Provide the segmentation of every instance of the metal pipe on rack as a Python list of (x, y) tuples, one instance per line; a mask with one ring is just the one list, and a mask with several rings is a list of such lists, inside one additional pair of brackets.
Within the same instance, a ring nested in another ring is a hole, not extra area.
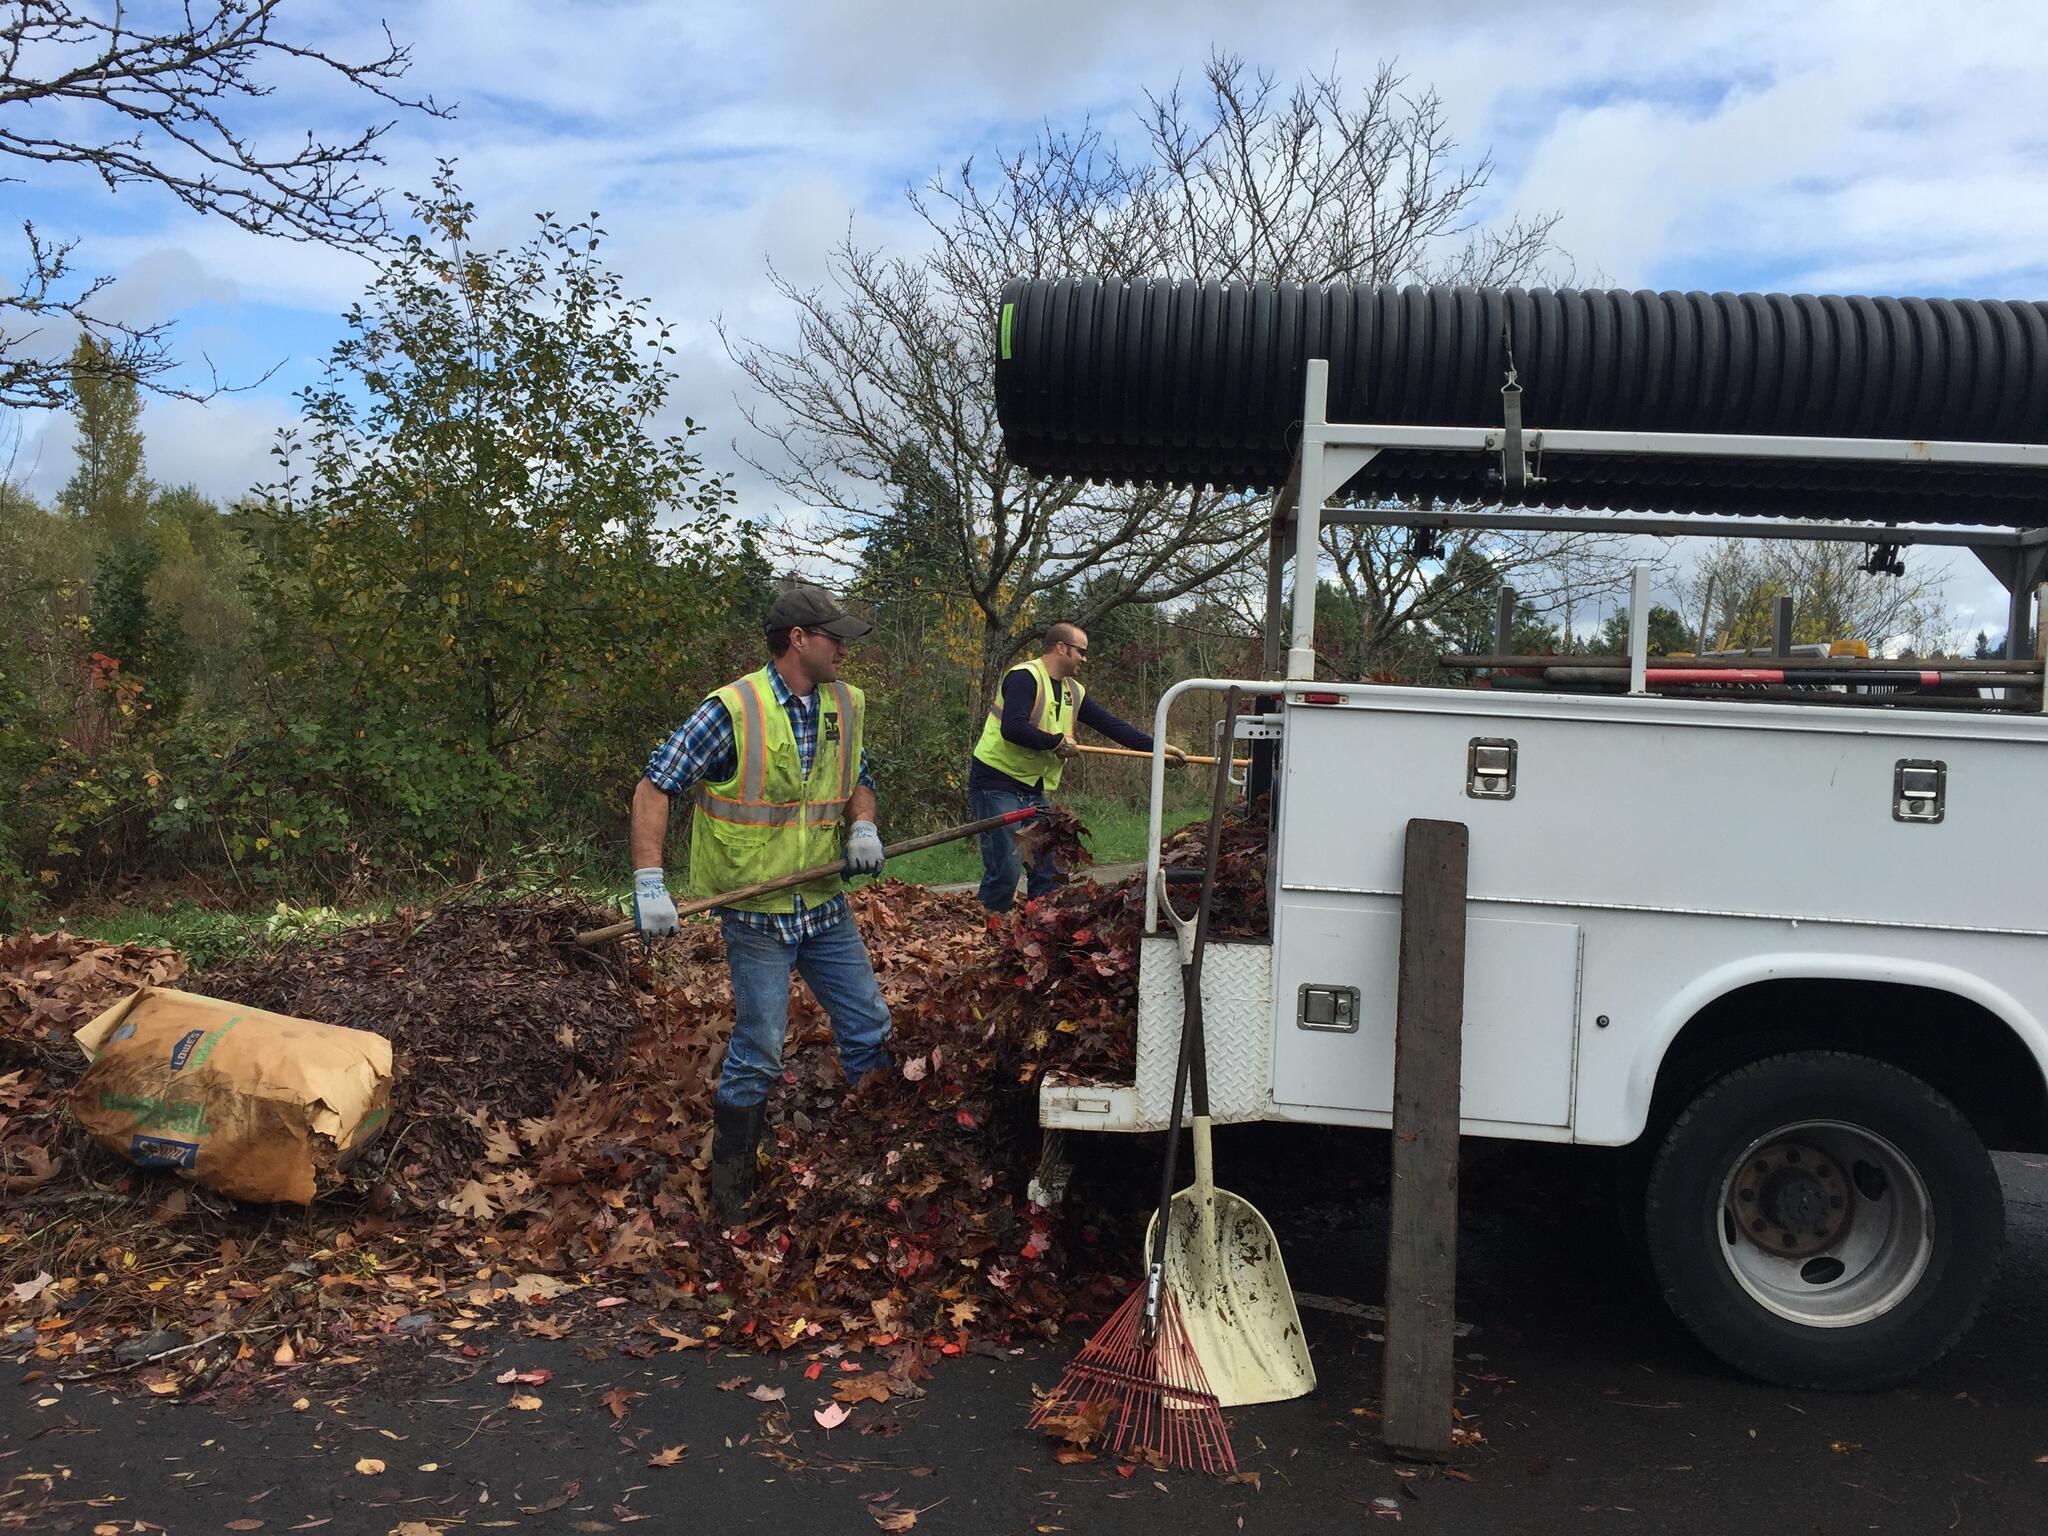
[(1636, 695), (1647, 692), (1648, 621), (1650, 582), (1650, 567), (1639, 563), (1632, 572), (1630, 608), (1630, 671), (1629, 692)]
[(1320, 519), (1324, 504), (1334, 487), (1325, 484), (1325, 460), (1329, 366), (1325, 359), (1306, 359), (1303, 416), (1296, 462), (1296, 540), (1294, 564), (1292, 640), (1287, 654), (1287, 680), (1314, 680), (1314, 628), (1320, 544)]

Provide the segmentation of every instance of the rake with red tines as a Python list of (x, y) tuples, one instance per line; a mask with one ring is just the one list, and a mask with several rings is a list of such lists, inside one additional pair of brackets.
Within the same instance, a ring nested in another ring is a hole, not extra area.
[[(1234, 1473), (1236, 1461), (1216, 1395), (1210, 1391), (1172, 1290), (1163, 1286), (1156, 1266), (1143, 1287), (1133, 1293), (1082, 1349), (1051, 1394), (1039, 1402), (1030, 1419), (1030, 1427), (1086, 1439), (1110, 1451), (1212, 1473)], [(1082, 1437), (1072, 1434), (1074, 1425), (1086, 1426)]]

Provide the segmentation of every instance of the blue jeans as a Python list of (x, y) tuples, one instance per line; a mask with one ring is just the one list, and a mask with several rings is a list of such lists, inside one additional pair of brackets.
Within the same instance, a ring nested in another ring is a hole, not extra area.
[[(1060, 884), (1060, 871), (1051, 857), (1044, 857), (1025, 865), (1015, 845), (1014, 828), (1005, 826), (981, 834), (979, 839), (984, 871), (978, 893), (982, 906), (993, 912), (1007, 912), (1013, 905), (1020, 869), (1028, 869), (1027, 900), (1037, 900)], [(1041, 790), (1024, 793), (1009, 790), (978, 788), (970, 792), (970, 812), (972, 820), (981, 820), (1029, 806), (1049, 806), (1049, 799)]]
[(788, 1017), (789, 979), (792, 968), (798, 971), (831, 1021), (840, 1063), (849, 1082), (856, 1082), (870, 1070), (887, 1064), (891, 1020), (857, 924), (850, 915), (826, 930), (791, 946), (777, 936), (723, 917), (721, 923), (735, 1001), (735, 1023), (715, 1092), (718, 1103), (746, 1108), (764, 1102), (781, 1072)]

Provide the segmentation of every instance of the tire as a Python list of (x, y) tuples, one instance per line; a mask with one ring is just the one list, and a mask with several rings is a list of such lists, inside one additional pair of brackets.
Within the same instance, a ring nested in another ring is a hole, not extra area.
[(1735, 1068), (1705, 1087), (1672, 1123), (1651, 1166), (1644, 1198), (1646, 1239), (1659, 1286), (1670, 1309), (1707, 1349), (1740, 1372), (1788, 1387), (1865, 1391), (1897, 1384), (1943, 1357), (1968, 1328), (1995, 1274), (2004, 1239), (2003, 1197), (1994, 1167), (1975, 1131), (1947, 1099), (1916, 1077), (1882, 1061), (1842, 1052), (1807, 1051), (1770, 1057)]

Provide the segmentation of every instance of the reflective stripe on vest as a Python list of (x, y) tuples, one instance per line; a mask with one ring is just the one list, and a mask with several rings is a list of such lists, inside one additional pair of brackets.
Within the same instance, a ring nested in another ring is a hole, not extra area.
[[(818, 732), (810, 771), (804, 772), (788, 712), (776, 698), (768, 668), (714, 693), (727, 710), (734, 729), (735, 765), (730, 779), (700, 782), (696, 787), (691, 839), (691, 887), (703, 897), (833, 863), (841, 856), (838, 828), (858, 781), (864, 701), (858, 690), (837, 680), (827, 685), (819, 702)], [(837, 893), (842, 884), (837, 872), (797, 888), (735, 903), (748, 910), (793, 911), (799, 895), (812, 905)]]

